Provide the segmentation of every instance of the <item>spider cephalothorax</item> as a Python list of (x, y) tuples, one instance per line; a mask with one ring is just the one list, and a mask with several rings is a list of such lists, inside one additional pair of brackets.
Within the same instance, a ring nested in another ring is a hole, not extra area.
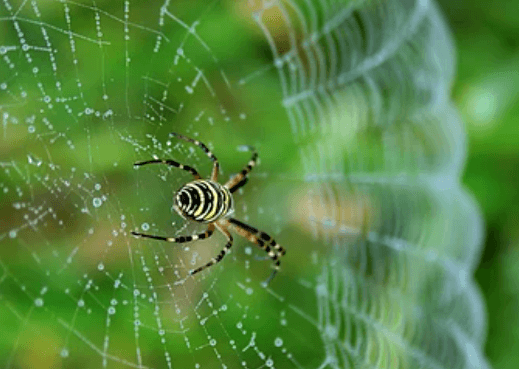
[(223, 185), (218, 183), (219, 164), (217, 159), (204, 143), (175, 133), (169, 135), (192, 143), (201, 148), (213, 162), (213, 167), (210, 179), (204, 180), (194, 168), (168, 159), (157, 159), (134, 163), (134, 166), (139, 166), (156, 163), (170, 165), (189, 172), (193, 175), (194, 180), (183, 185), (176, 193), (174, 199), (174, 208), (181, 216), (195, 222), (208, 224), (208, 228), (204, 233), (186, 236), (172, 237), (166, 237), (130, 232), (137, 237), (150, 238), (168, 242), (181, 243), (207, 238), (213, 234), (215, 227), (227, 238), (228, 242), (217, 256), (212, 258), (208, 263), (190, 272), (193, 275), (221, 261), (233, 245), (233, 239), (228, 229), (232, 229), (238, 234), (262, 248), (274, 262), (274, 270), (266, 282), (268, 284), (279, 270), (280, 262), (279, 257), (285, 255), (286, 251), (272, 237), (261, 231), (231, 217), (233, 210), (233, 202), (232, 193), (247, 183), (247, 176), (256, 164), (258, 156), (253, 147), (247, 146), (249, 150), (253, 152), (252, 158), (241, 172)]

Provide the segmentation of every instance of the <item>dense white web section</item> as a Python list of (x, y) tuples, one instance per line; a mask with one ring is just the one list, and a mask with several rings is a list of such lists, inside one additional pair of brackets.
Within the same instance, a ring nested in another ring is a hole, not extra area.
[[(0, 367), (5, 368), (438, 368), (489, 368), (482, 354), (486, 325), (484, 307), (471, 275), (479, 258), (482, 224), (477, 206), (458, 183), (466, 152), (463, 125), (449, 98), (454, 66), (452, 41), (434, 2), (425, 0), (349, 1), (344, 0), (94, 1), (0, 0)], [(235, 194), (235, 217), (272, 235), (287, 251), (278, 274), (266, 289), (261, 283), (271, 273), (271, 262), (260, 248), (235, 234), (232, 252), (220, 263), (193, 277), (188, 272), (216, 256), (227, 240), (217, 232), (208, 240), (179, 244), (131, 237), (130, 231), (173, 237), (203, 232), (206, 226), (185, 221), (172, 209), (174, 192), (192, 178), (187, 172), (164, 164), (133, 168), (133, 162), (156, 158), (173, 159), (194, 167), (207, 178), (212, 164), (200, 148), (167, 135), (175, 131), (205, 142), (220, 160), (222, 184), (245, 167), (251, 156), (244, 145), (255, 145), (262, 164), (252, 170), (249, 182)]]

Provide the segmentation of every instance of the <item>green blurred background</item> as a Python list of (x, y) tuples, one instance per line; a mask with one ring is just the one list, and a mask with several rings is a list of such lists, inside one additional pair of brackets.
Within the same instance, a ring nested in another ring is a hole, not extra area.
[[(519, 176), (516, 169), (519, 164), (519, 5), (518, 1), (502, 0), (495, 2), (458, 0), (454, 1), (440, 0), (440, 4), (455, 39), (458, 57), (457, 76), (453, 91), (453, 98), (460, 111), (468, 131), (468, 156), (463, 181), (476, 198), (482, 209), (486, 223), (486, 239), (480, 265), (476, 273), (476, 279), (484, 294), (488, 313), (488, 335), (485, 352), (494, 369), (519, 369)], [(278, 147), (280, 142), (268, 130), (275, 131), (276, 119), (282, 119), (278, 111), (270, 112), (266, 109), (261, 112), (261, 117), (268, 117), (269, 125), (243, 126), (241, 131), (234, 131), (231, 146), (244, 143), (249, 135), (258, 136), (264, 147)], [(225, 69), (236, 75), (246, 75), (248, 71), (240, 70), (240, 66), (236, 67), (236, 59), (225, 60), (225, 55), (235, 53), (241, 42), (249, 42), (237, 33), (233, 40), (219, 40), (220, 49), (216, 50)], [(267, 90), (273, 88), (270, 80), (266, 79), (254, 81), (258, 94), (263, 93), (266, 101), (279, 91)], [(264, 150), (262, 156), (264, 172), (274, 171), (276, 153)], [(239, 167), (244, 160), (228, 151), (220, 154), (220, 159), (231, 167)], [(258, 48), (243, 51), (263, 55), (265, 64), (270, 57), (270, 52), (263, 42), (258, 42)], [(112, 183), (125, 183), (128, 179), (112, 167), (112, 173), (107, 176)], [(223, 129), (215, 129), (215, 142), (228, 140)], [(117, 152), (112, 155), (127, 156), (123, 162), (131, 162), (136, 159), (133, 152), (123, 153)], [(105, 140), (99, 140), (103, 130), (94, 140), (105, 146), (112, 139), (107, 132)], [(153, 135), (163, 136), (170, 128), (158, 126)], [(251, 114), (253, 121), (256, 107), (245, 106), (238, 108)], [(9, 346), (16, 337), (3, 337), (5, 347)], [(200, 110), (194, 102), (191, 115), (196, 116)], [(34, 348), (32, 352), (45, 351), (46, 347), (44, 341), (41, 347)], [(277, 170), (282, 173), (290, 169), (289, 163)], [(106, 159), (108, 168), (114, 162), (109, 154)], [(42, 357), (28, 358), (27, 362), (38, 362)], [(31, 281), (29, 275), (25, 279), (36, 286), (37, 281)], [(60, 299), (57, 297), (55, 309), (59, 309)], [(127, 190), (129, 198), (133, 196), (132, 188)], [(222, 22), (221, 18), (204, 22)], [(85, 28), (93, 27), (88, 19)], [(130, 332), (132, 326), (122, 324)], [(251, 70), (258, 69), (260, 65), (251, 66)], [(100, 95), (99, 90), (88, 93)], [(131, 131), (132, 126), (122, 128)], [(88, 319), (82, 326), (88, 327)], [(121, 337), (129, 332), (121, 331)], [(57, 18), (63, 16), (61, 9)], [(215, 32), (214, 41), (219, 38)], [(149, 24), (156, 25), (155, 19)], [(14, 334), (19, 328), (13, 327)], [(28, 79), (35, 78), (29, 74)], [(258, 41), (262, 35), (258, 33)], [(219, 71), (209, 71), (215, 74)]]
[(457, 76), (454, 86), (453, 98), (460, 111), (468, 132), (468, 157), (463, 182), (476, 198), (482, 209), (486, 223), (486, 239), (480, 265), (476, 272), (476, 279), (484, 294), (488, 313), (488, 335), (485, 352), (494, 368), (514, 369), (519, 367), (519, 169), (519, 2), (515, 0), (486, 1), (440, 0), (440, 4), (454, 36), (458, 55)]

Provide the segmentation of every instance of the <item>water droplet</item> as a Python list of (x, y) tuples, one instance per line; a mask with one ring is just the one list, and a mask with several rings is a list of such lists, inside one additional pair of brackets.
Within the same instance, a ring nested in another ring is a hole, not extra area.
[(34, 302), (37, 307), (42, 307), (44, 303), (43, 299), (41, 298), (36, 298)]
[(38, 167), (41, 166), (42, 162), (40, 159), (34, 158), (31, 154), (27, 155), (28, 163), (34, 165)]
[(237, 150), (241, 152), (251, 151), (251, 147), (247, 145), (241, 145), (237, 147)]
[(327, 289), (325, 285), (323, 284), (319, 284), (316, 289), (316, 294), (319, 296), (326, 296), (327, 294)]
[(325, 335), (331, 339), (336, 339), (338, 334), (337, 330), (334, 326), (330, 325), (327, 325), (324, 331)]
[(281, 347), (283, 344), (283, 340), (281, 338), (277, 337), (274, 342), (275, 346), (277, 347)]
[(97, 208), (101, 206), (102, 205), (102, 201), (101, 199), (96, 197), (96, 198), (93, 199), (93, 206)]

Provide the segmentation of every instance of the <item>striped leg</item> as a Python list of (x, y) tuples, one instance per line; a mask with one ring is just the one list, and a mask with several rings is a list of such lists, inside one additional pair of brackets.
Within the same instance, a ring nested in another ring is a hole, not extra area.
[(286, 250), (282, 247), (271, 237), (265, 233), (233, 218), (229, 218), (226, 222), (241, 236), (256, 244), (263, 249), (267, 253), (268, 257), (274, 261), (274, 269), (271, 275), (264, 283), (265, 286), (269, 284), (280, 268), (280, 257), (286, 254)]
[(238, 189), (244, 186), (245, 186), (249, 179), (249, 177), (244, 177), (241, 181), (234, 186), (233, 187), (230, 191), (232, 193), (236, 192)]
[(232, 246), (233, 242), (233, 238), (225, 226), (216, 223), (216, 227), (227, 237), (228, 241), (227, 243), (222, 250), (217, 256), (212, 258), (208, 263), (192, 271), (190, 271), (190, 275), (193, 275), (217, 263), (221, 261), (224, 257), (230, 250)]
[(177, 243), (182, 243), (208, 238), (213, 234), (215, 227), (214, 223), (210, 223), (207, 230), (204, 233), (187, 236), (171, 237), (166, 237), (144, 234), (131, 231), (132, 235), (138, 238), (148, 238), (155, 239), (168, 242)]
[(176, 137), (185, 141), (190, 142), (201, 148), (213, 162), (213, 167), (211, 176), (211, 180), (213, 181), (217, 181), (218, 174), (219, 172), (219, 164), (218, 160), (205, 144), (197, 140), (189, 138), (180, 134), (176, 133), (170, 133), (170, 137)]
[(177, 162), (172, 160), (155, 159), (153, 160), (139, 162), (135, 162), (133, 166), (141, 166), (149, 164), (165, 164), (179, 168), (183, 170), (187, 171), (192, 174), (195, 179), (200, 179), (201, 177), (197, 171), (193, 168), (189, 166), (181, 164)]
[(258, 155), (255, 149), (251, 146), (247, 146), (248, 150), (253, 152), (252, 157), (245, 168), (238, 174), (227, 182), (224, 186), (229, 189), (232, 194), (241, 187), (245, 185), (248, 180), (247, 176), (255, 165), (257, 161)]
[(251, 235), (257, 238), (258, 240), (263, 241), (263, 243), (274, 249), (279, 256), (283, 256), (286, 254), (286, 250), (280, 245), (269, 235), (261, 231), (234, 218), (229, 218), (227, 221), (236, 229), (238, 234), (238, 229), (242, 229), (248, 232), (245, 234), (239, 234), (248, 239), (248, 238)]

